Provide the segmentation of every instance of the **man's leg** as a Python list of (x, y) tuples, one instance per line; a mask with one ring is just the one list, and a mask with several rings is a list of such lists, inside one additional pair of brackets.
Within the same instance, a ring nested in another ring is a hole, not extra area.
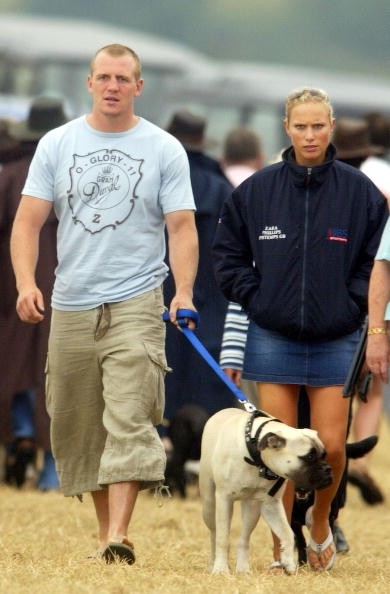
[(139, 481), (133, 481), (129, 482), (123, 482), (110, 484), (108, 488), (108, 503), (109, 515), (108, 538), (108, 542), (115, 542), (120, 541), (128, 536), (128, 528), (134, 508), (138, 494), (140, 485)]
[(108, 491), (108, 489), (104, 489), (97, 491), (93, 491), (91, 494), (93, 501), (98, 522), (99, 534), (98, 533), (99, 547), (98, 552), (102, 554), (108, 544), (109, 521)]
[(123, 538), (128, 538), (128, 528), (139, 491), (139, 481), (112, 483), (107, 488), (97, 491), (91, 493), (95, 508), (99, 529), (99, 551), (103, 552), (109, 542), (121, 542)]

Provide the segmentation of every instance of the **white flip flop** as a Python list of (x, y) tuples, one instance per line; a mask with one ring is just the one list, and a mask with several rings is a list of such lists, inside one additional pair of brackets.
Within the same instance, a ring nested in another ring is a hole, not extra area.
[(315, 542), (310, 536), (309, 546), (317, 555), (317, 556), (321, 555), (329, 546), (333, 545), (333, 553), (325, 567), (312, 567), (317, 570), (329, 570), (333, 567), (336, 555), (336, 548), (334, 544), (333, 534), (330, 529), (327, 537), (324, 542), (320, 544)]

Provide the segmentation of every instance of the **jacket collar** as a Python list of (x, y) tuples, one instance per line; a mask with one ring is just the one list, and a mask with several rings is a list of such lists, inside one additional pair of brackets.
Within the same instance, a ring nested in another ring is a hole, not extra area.
[(301, 186), (307, 185), (310, 179), (310, 185), (323, 183), (324, 180), (328, 171), (333, 164), (335, 159), (336, 151), (334, 145), (330, 144), (329, 145), (326, 152), (326, 157), (324, 163), (310, 168), (306, 166), (298, 165), (295, 160), (294, 148), (291, 146), (282, 152), (282, 160), (288, 167), (293, 176), (294, 182), (296, 185)]

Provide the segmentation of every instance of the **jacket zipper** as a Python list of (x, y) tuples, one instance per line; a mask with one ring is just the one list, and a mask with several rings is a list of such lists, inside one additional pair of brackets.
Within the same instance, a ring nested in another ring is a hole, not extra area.
[(306, 279), (307, 251), (308, 238), (309, 216), (309, 201), (310, 189), (309, 189), (311, 178), (312, 168), (307, 168), (307, 175), (305, 197), (304, 229), (303, 246), (303, 254), (302, 273), (301, 296), (301, 334), (304, 326), (305, 302), (304, 295), (305, 297)]

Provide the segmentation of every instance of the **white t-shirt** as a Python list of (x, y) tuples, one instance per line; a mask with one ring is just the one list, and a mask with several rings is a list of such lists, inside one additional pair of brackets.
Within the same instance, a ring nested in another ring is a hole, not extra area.
[(251, 175), (257, 171), (256, 169), (245, 164), (235, 164), (233, 165), (228, 165), (224, 167), (224, 172), (226, 176), (230, 182), (235, 189), (237, 187)]
[[(374, 260), (386, 260), (390, 262), (390, 218), (389, 218), (384, 229), (379, 247), (376, 255)], [(388, 303), (386, 309), (385, 316), (385, 320), (390, 320), (390, 303)]]
[(62, 310), (80, 310), (93, 308), (103, 303), (123, 301), (161, 285), (167, 274), (165, 262), (164, 214), (180, 210), (195, 210), (187, 156), (179, 141), (147, 120), (141, 119), (134, 128), (122, 133), (104, 133), (91, 128), (83, 116), (45, 134), (38, 144), (22, 194), (52, 201), (59, 221), (57, 247), (58, 263), (52, 299), (53, 307)]
[(370, 156), (364, 161), (360, 167), (360, 170), (366, 174), (386, 197), (390, 201), (390, 165), (385, 159), (376, 157), (374, 156)]

